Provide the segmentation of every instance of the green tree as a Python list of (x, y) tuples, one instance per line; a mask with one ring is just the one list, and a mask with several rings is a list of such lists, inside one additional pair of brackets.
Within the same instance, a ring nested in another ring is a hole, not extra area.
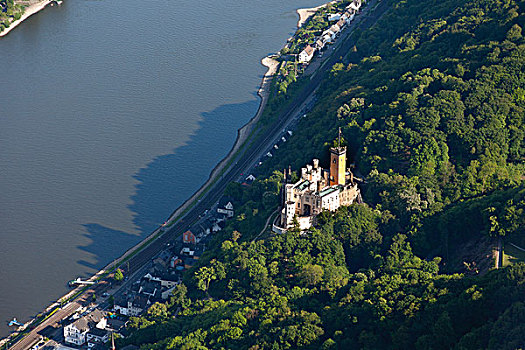
[(312, 285), (310, 286), (316, 285), (322, 281), (324, 272), (322, 267), (320, 265), (314, 264), (306, 264), (302, 269), (300, 275), (300, 277), (302, 281), (305, 285)]
[(113, 278), (115, 282), (119, 283), (123, 281), (124, 277), (122, 270), (119, 267), (115, 272)]
[(156, 321), (160, 321), (165, 320), (168, 316), (168, 312), (167, 305), (164, 303), (155, 302), (148, 310), (147, 313), (148, 318), (149, 318)]
[(216, 279), (217, 278), (216, 273), (214, 268), (212, 267), (202, 266), (197, 272), (196, 270), (195, 276), (197, 280), (197, 285), (199, 289), (207, 293), (209, 288), (209, 285), (211, 281)]

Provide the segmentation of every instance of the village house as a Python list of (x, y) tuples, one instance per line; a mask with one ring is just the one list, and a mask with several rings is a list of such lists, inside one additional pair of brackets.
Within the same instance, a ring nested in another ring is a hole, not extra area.
[(171, 296), (173, 291), (174, 291), (176, 286), (173, 286), (173, 287), (166, 289), (163, 290), (161, 294), (161, 298), (164, 300), (166, 300)]
[(215, 233), (221, 231), (225, 226), (224, 222), (223, 222), (216, 220), (215, 220), (212, 227), (211, 226), (212, 233)]
[(330, 29), (326, 29), (322, 34), (323, 42), (324, 40), (325, 44), (330, 43), (335, 39), (336, 35), (337, 34)]
[(176, 268), (176, 266), (181, 264), (183, 263), (182, 259), (178, 256), (173, 256), (170, 261), (170, 267), (172, 268)]
[(150, 304), (149, 298), (144, 295), (131, 295), (129, 296), (125, 296), (121, 298), (116, 299), (114, 303), (114, 311), (126, 316), (139, 316)]
[(110, 334), (106, 329), (102, 329), (95, 327), (96, 328), (91, 328), (86, 337), (88, 345), (89, 348), (93, 348), (96, 345), (103, 344), (109, 340), (109, 334)]
[(152, 275), (151, 273), (147, 273), (143, 278), (148, 280), (151, 281), (159, 283), (161, 287), (171, 288), (172, 287), (180, 283), (180, 275), (176, 274), (172, 274), (166, 273)]
[(355, 12), (352, 10), (348, 10), (345, 14), (346, 18), (345, 19), (347, 23), (348, 26), (354, 18), (355, 16)]
[(207, 218), (199, 225), (201, 229), (201, 232), (202, 236), (206, 236), (210, 234), (212, 231), (213, 224), (214, 224), (212, 219), (211, 218)]
[(234, 216), (234, 211), (233, 200), (227, 197), (223, 197), (220, 201), (218, 206), (217, 211), (219, 214), (223, 214), (228, 218), (230, 218)]
[(336, 35), (341, 31), (341, 29), (337, 24), (333, 24), (329, 29), (330, 31)]
[(320, 51), (324, 48), (325, 44), (322, 39), (317, 39), (316, 43), (315, 44), (316, 49)]
[(282, 209), (279, 224), (272, 226), (275, 232), (282, 233), (293, 226), (296, 218), (302, 231), (314, 226), (316, 216), (324, 210), (333, 211), (344, 205), (349, 205), (357, 201), (360, 195), (359, 189), (351, 171), (346, 168), (346, 147), (339, 146), (330, 148), (330, 169), (321, 169), (318, 158), (313, 160), (313, 164), (301, 169), (301, 178), (295, 183), (289, 183), (291, 174), (286, 175), (285, 169), (285, 179), (281, 193)]
[(346, 10), (353, 10), (357, 12), (358, 12), (361, 7), (362, 3), (361, 0), (353, 0), (346, 8)]
[(333, 32), (332, 34), (330, 31), (327, 31), (322, 35), (321, 39), (323, 43), (323, 45), (326, 45), (332, 43), (333, 40), (332, 37)]
[[(77, 319), (72, 322), (64, 327), (63, 331), (64, 339), (66, 343), (73, 344), (79, 346), (83, 345), (87, 340), (87, 333), (96, 328), (103, 330), (106, 328), (107, 320), (103, 312), (97, 309), (93, 311), (87, 315)], [(94, 336), (94, 333), (91, 334)]]
[(312, 46), (308, 45), (301, 51), (301, 52), (299, 55), (299, 62), (302, 63), (309, 63), (313, 57), (315, 50)]
[(341, 14), (340, 13), (337, 13), (333, 14), (329, 14), (328, 17), (328, 21), (330, 21), (331, 22), (340, 20), (341, 16)]
[(186, 244), (196, 244), (196, 237), (192, 231), (190, 230), (189, 230), (183, 233), (183, 243)]
[(340, 29), (342, 29), (346, 26), (346, 22), (345, 19), (341, 18), (336, 24)]
[(151, 281), (143, 281), (140, 285), (138, 293), (147, 296), (149, 300), (154, 299), (160, 299), (160, 297), (161, 289), (160, 284), (150, 280)]

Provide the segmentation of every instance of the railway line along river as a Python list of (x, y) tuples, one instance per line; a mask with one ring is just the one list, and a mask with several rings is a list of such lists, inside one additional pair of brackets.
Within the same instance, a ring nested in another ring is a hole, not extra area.
[(177, 0), (144, 3), (136, 0), (92, 1), (67, 0), (60, 6), (49, 7), (30, 18), (0, 40), (2, 101), (0, 105), (0, 291), (0, 336), (8, 335), (7, 321), (14, 317), (25, 322), (66, 292), (68, 280), (94, 273), (146, 236), (205, 182), (215, 164), (228, 153), (236, 138), (237, 130), (253, 116), (260, 104), (256, 93), (266, 68), (259, 64), (261, 58), (280, 49), (296, 28), (297, 8), (321, 5), (322, 0), (264, 1), (205, 0), (197, 3)]

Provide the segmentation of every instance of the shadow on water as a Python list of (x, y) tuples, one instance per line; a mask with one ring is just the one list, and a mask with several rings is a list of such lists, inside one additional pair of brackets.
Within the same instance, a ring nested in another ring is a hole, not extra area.
[(85, 234), (91, 241), (90, 245), (77, 247), (86, 252), (96, 255), (97, 259), (96, 263), (92, 263), (85, 260), (78, 260), (77, 263), (82, 266), (92, 269), (97, 270), (101, 268), (100, 264), (105, 265), (105, 260), (118, 257), (114, 253), (121, 252), (124, 247), (129, 247), (135, 244), (141, 238), (136, 235), (106, 227), (99, 224), (92, 223), (83, 225), (88, 233)]
[[(82, 260), (77, 261), (80, 265), (97, 270), (119, 256), (132, 246), (140, 241), (166, 220), (171, 213), (195, 192), (208, 178), (212, 169), (229, 151), (233, 145), (238, 129), (248, 121), (255, 113), (261, 100), (256, 98), (244, 103), (223, 105), (210, 112), (204, 112), (198, 128), (185, 145), (176, 148), (173, 153), (156, 157), (145, 167), (141, 169), (132, 177), (138, 181), (135, 194), (131, 196), (132, 202), (128, 207), (133, 213), (133, 222), (140, 233), (140, 236), (106, 227), (100, 224), (92, 223), (83, 225), (87, 231), (86, 235), (91, 241), (90, 245), (77, 247), (91, 254), (96, 261), (92, 263)], [(177, 131), (173, 129), (173, 138), (177, 139)]]

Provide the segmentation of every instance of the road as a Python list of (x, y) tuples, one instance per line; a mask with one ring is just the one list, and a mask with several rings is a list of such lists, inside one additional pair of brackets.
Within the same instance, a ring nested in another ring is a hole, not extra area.
[(75, 311), (82, 307), (87, 305), (91, 299), (94, 291), (92, 288), (84, 293), (78, 298), (76, 300), (65, 305), (46, 320), (36, 327), (26, 336), (9, 348), (15, 350), (23, 350), (28, 349), (39, 341), (41, 337), (38, 333), (42, 331), (45, 327), (57, 325), (64, 319), (75, 313)]
[[(158, 253), (164, 249), (167, 243), (177, 240), (195, 222), (199, 220), (201, 214), (219, 201), (228, 183), (237, 180), (241, 173), (245, 173), (254, 166), (263, 155), (268, 152), (280, 137), (283, 130), (297, 120), (305, 106), (312, 101), (313, 94), (333, 65), (339, 61), (339, 57), (343, 57), (356, 44), (346, 36), (341, 43), (335, 49), (333, 53), (312, 77), (309, 83), (279, 115), (276, 121), (257, 142), (250, 145), (238, 159), (216, 182), (194, 207), (189, 210), (187, 214), (149, 245), (135, 255), (123, 266), (130, 269), (125, 274), (129, 276), (144, 268)], [(93, 292), (100, 293), (108, 287), (99, 286), (88, 290), (76, 300), (57, 312), (33, 330), (20, 341), (9, 349), (18, 350), (27, 349), (41, 338), (38, 332), (47, 327), (55, 325), (75, 312), (81, 306), (86, 306), (91, 299)], [(368, 13), (364, 10), (360, 22), (353, 27), (367, 28), (373, 25), (388, 8), (388, 1), (382, 1), (373, 13)], [(369, 8), (375, 6), (375, 1), (370, 1)], [(134, 280), (130, 278), (129, 284)]]

